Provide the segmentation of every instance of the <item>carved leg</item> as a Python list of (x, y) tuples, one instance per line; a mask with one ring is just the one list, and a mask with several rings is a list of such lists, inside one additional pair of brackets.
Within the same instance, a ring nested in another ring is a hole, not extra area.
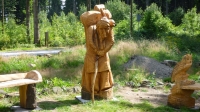
[(35, 109), (37, 107), (36, 98), (36, 90), (35, 86), (36, 88), (36, 84), (30, 84), (28, 85), (24, 85), (19, 87), (20, 101), (20, 107), (28, 109)]
[(26, 95), (27, 85), (24, 85), (19, 87), (20, 101), (20, 106), (23, 108), (27, 107), (26, 106), (26, 100), (27, 96)]
[(26, 97), (27, 95), (26, 104), (26, 108), (29, 109), (35, 109), (37, 107), (36, 96), (36, 84), (30, 84), (27, 86)]

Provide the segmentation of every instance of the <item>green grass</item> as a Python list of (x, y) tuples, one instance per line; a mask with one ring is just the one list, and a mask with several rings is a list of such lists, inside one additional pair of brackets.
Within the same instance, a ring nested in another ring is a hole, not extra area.
[[(40, 96), (38, 99), (38, 106), (43, 109), (39, 111), (33, 111), (36, 112), (178, 112), (197, 112), (200, 110), (195, 110), (183, 108), (179, 109), (175, 109), (168, 106), (164, 106), (164, 105), (156, 107), (151, 105), (151, 103), (146, 101), (145, 101), (141, 103), (133, 104), (127, 101), (122, 98), (118, 98), (117, 97), (118, 101), (106, 100), (95, 100), (94, 104), (92, 104), (92, 102), (85, 103), (83, 104), (79, 101), (75, 99), (75, 96), (78, 94), (58, 94), (60, 95), (54, 94), (44, 96)], [(14, 100), (13, 99), (5, 98), (4, 100), (0, 102), (0, 111), (3, 112), (10, 112), (10, 106), (14, 105), (13, 104), (9, 102)], [(16, 105), (18, 105), (17, 103), (13, 103)]]
[[(60, 54), (49, 57), (29, 56), (23, 55), (18, 57), (10, 58), (0, 57), (0, 74), (14, 73), (21, 72), (27, 72), (34, 69), (38, 70), (42, 75), (44, 79), (42, 83), (37, 84), (37, 89), (39, 93), (43, 88), (51, 88), (55, 86), (64, 87), (72, 87), (76, 85), (80, 85), (81, 81), (81, 77), (84, 59), (85, 53), (86, 51), (84, 46), (77, 46), (72, 48), (62, 48), (66, 50)], [(144, 41), (118, 41), (114, 46), (109, 53), (110, 55), (110, 61), (114, 79), (115, 82), (124, 85), (126, 81), (131, 81), (135, 83), (135, 85), (139, 86), (142, 80), (150, 80), (152, 87), (156, 85), (156, 80), (151, 73), (150, 75), (139, 68), (134, 68), (133, 67), (134, 71), (125, 71), (123, 68), (123, 64), (129, 60), (131, 56), (136, 55), (141, 55), (150, 57), (160, 61), (167, 59), (179, 61), (185, 53), (180, 53), (176, 51), (170, 50), (163, 42), (143, 40)], [(38, 105), (43, 109), (41, 112), (178, 112), (197, 112), (194, 110), (183, 108), (177, 110), (167, 106), (160, 106), (156, 107), (152, 106), (151, 102), (145, 102), (138, 104), (133, 104), (127, 101), (120, 97), (116, 97), (120, 100), (118, 101), (105, 101), (107, 100), (95, 101), (95, 105), (90, 102), (83, 104), (76, 100), (75, 101), (75, 96), (80, 94), (75, 94), (63, 93), (59, 94), (45, 93), (46, 94), (38, 95)], [(7, 112), (11, 111), (10, 106), (14, 105), (18, 105), (19, 101), (18, 97), (7, 98), (3, 98), (0, 95), (0, 112)], [(199, 77), (198, 68), (192, 68), (189, 72), (190, 78), (198, 82), (199, 82)], [(14, 92), (19, 91), (15, 88), (4, 88), (4, 91), (8, 92)], [(198, 61), (200, 58), (199, 54), (193, 53), (194, 61)], [(170, 87), (165, 86), (163, 91), (169, 91)], [(163, 79), (164, 82), (170, 82), (170, 78), (165, 78), (167, 79)], [(199, 98), (199, 92), (193, 95)], [(35, 67), (31, 67), (30, 64), (35, 64)], [(133, 91), (138, 91), (137, 89), (133, 89)]]

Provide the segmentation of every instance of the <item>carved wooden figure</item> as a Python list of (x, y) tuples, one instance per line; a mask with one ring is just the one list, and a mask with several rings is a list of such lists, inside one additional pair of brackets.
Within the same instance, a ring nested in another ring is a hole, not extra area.
[[(175, 82), (175, 85), (172, 87), (171, 91), (171, 93), (168, 97), (168, 105), (177, 108), (184, 107), (193, 108), (195, 105), (195, 99), (191, 97), (191, 95), (194, 91), (194, 90), (199, 88), (193, 88), (196, 86), (197, 86), (194, 81), (188, 79), (189, 74), (187, 74), (188, 69), (191, 67), (192, 63), (192, 55), (188, 54), (186, 55), (184, 55), (182, 59), (174, 68), (172, 74), (171, 81), (174, 82)], [(184, 88), (185, 87), (187, 88)]]
[[(80, 18), (81, 21), (84, 26), (85, 31), (86, 43), (86, 52), (82, 74), (82, 84), (81, 82), (82, 89), (81, 94), (81, 98), (86, 100), (90, 100), (93, 92), (96, 99), (109, 99), (113, 97), (113, 89), (112, 91), (113, 83), (113, 78), (110, 66), (110, 62), (108, 52), (110, 50), (114, 43), (113, 29), (112, 29), (115, 24), (114, 20), (111, 19), (111, 14), (107, 8), (106, 10), (104, 5), (96, 5), (93, 11), (88, 11), (82, 14)], [(95, 84), (94, 82), (95, 79)]]

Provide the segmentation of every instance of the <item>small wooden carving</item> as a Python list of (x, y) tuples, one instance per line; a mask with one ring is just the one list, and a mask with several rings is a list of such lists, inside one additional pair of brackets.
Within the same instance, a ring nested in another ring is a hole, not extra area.
[[(187, 74), (188, 69), (191, 67), (192, 63), (192, 55), (188, 54), (186, 55), (184, 55), (182, 59), (174, 68), (172, 74), (171, 81), (174, 82), (175, 82), (175, 84), (172, 88), (171, 90), (171, 94), (168, 97), (168, 105), (177, 108), (183, 107), (193, 108), (195, 105), (195, 99), (191, 97), (191, 95), (194, 91), (194, 89), (192, 88), (187, 88), (187, 87), (190, 87), (187, 85), (195, 85), (195, 82), (191, 80), (188, 79), (189, 74)], [(185, 90), (183, 87), (186, 87), (186, 88)]]

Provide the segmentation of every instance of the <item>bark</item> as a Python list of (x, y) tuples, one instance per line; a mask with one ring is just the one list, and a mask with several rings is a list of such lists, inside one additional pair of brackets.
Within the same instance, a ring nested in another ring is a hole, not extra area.
[(38, 17), (38, 0), (34, 0), (34, 44), (38, 46), (40, 45), (39, 33), (39, 29), (38, 20), (39, 22)]
[(27, 30), (26, 28), (28, 42), (30, 44), (31, 43), (30, 34), (30, 23), (29, 25), (30, 21), (30, 0), (26, 0), (26, 22)]
[(26, 104), (26, 108), (29, 109), (35, 109), (37, 107), (36, 96), (36, 84), (30, 84), (27, 86), (26, 97), (27, 95)]

